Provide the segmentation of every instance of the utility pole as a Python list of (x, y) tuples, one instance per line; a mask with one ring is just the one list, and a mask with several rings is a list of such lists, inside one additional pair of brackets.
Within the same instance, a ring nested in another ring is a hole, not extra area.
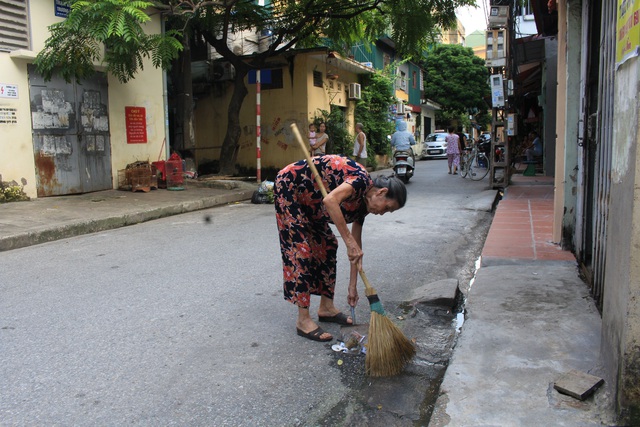
[(510, 163), (510, 148), (508, 142), (508, 136), (513, 132), (514, 116), (508, 114), (509, 108), (509, 94), (513, 87), (511, 76), (512, 70), (510, 66), (511, 57), (510, 52), (511, 47), (513, 4), (512, 0), (491, 0), (490, 11), (486, 36), (486, 60), (485, 64), (490, 73), (490, 83), (492, 98), (492, 112), (491, 151), (488, 155), (490, 162), (490, 182), (491, 188), (503, 188), (508, 186), (510, 173), (509, 169)]

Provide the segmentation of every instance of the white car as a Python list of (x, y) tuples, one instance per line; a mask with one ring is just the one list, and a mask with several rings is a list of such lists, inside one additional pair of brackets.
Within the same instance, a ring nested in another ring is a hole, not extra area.
[(421, 159), (428, 159), (447, 158), (447, 144), (446, 139), (447, 133), (434, 133), (428, 135), (424, 144), (423, 149), (421, 155)]

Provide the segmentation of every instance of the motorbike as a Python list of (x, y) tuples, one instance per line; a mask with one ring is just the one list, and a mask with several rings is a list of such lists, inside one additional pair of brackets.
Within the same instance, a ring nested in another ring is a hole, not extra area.
[(413, 153), (410, 148), (410, 150), (396, 150), (393, 155), (393, 166), (394, 174), (406, 184), (414, 174), (415, 162), (415, 158)]

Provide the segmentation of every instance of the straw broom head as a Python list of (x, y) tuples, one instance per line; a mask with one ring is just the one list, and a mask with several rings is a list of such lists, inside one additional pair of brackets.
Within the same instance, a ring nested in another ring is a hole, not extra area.
[(367, 351), (365, 362), (365, 368), (368, 375), (376, 377), (383, 376), (391, 376), (399, 374), (410, 360), (415, 356), (416, 350), (412, 343), (402, 332), (386, 315), (375, 289), (371, 286), (365, 273), (361, 269), (360, 274), (365, 286), (365, 293), (370, 304), (371, 314)]
[(370, 321), (368, 343), (365, 364), (365, 369), (367, 374), (374, 377), (391, 376), (399, 374), (414, 356), (416, 352), (414, 345), (389, 318), (372, 310)]

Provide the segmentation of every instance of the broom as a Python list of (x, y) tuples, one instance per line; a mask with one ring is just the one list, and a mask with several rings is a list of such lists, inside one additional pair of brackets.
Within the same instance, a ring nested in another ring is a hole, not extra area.
[[(359, 273), (365, 285), (365, 293), (370, 304), (371, 314), (367, 350), (365, 362), (365, 369), (368, 375), (375, 377), (397, 375), (413, 357), (416, 351), (412, 343), (402, 332), (386, 315), (376, 291), (371, 285), (364, 271), (360, 268)], [(327, 191), (311, 157), (309, 150), (304, 143), (296, 124), (292, 123), (290, 127), (300, 147), (305, 154), (306, 159), (323, 196), (327, 197)]]

